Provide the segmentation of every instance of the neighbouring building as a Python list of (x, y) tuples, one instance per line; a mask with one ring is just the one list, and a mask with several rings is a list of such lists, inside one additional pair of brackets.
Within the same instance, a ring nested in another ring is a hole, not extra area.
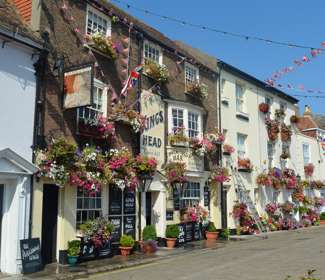
[[(125, 233), (133, 235), (136, 239), (140, 238), (139, 234), (145, 225), (155, 225), (159, 237), (164, 237), (167, 223), (180, 223), (180, 208), (200, 205), (207, 208), (213, 207), (213, 194), (209, 192), (208, 181), (211, 162), (218, 162), (218, 148), (210, 162), (202, 153), (196, 155), (189, 144), (191, 139), (203, 137), (208, 131), (217, 135), (218, 118), (217, 101), (217, 78), (216, 65), (189, 53), (159, 32), (127, 14), (107, 1), (43, 1), (41, 5), (36, 5), (36, 1), (26, 0), (29, 11), (21, 10), (32, 27), (40, 32), (50, 53), (43, 63), (45, 72), (40, 97), (42, 104), (42, 119), (37, 125), (38, 136), (36, 145), (42, 148), (51, 144), (52, 139), (63, 137), (76, 144), (81, 150), (87, 144), (99, 146), (104, 150), (115, 148), (121, 151), (124, 146), (135, 156), (139, 153), (156, 157), (158, 161), (158, 171), (148, 191), (140, 194), (114, 185), (106, 185), (93, 197), (82, 189), (68, 184), (63, 185), (44, 177), (35, 180), (33, 193), (32, 236), (41, 238), (43, 260), (45, 264), (57, 261), (62, 262), (68, 241), (77, 238), (79, 225), (87, 220), (106, 215), (115, 226), (113, 243), (118, 243), (120, 236)], [(189, 180), (182, 195), (174, 193), (168, 185), (165, 169), (170, 162), (185, 163), (185, 175)], [(98, 136), (98, 131), (90, 126), (100, 115), (115, 123), (116, 141), (110, 143)], [(87, 106), (75, 105), (72, 95), (74, 80), (82, 81), (82, 85), (88, 93), (81, 102), (93, 95)], [(130, 120), (130, 111), (138, 116), (139, 112), (146, 117), (145, 129), (140, 134), (137, 119)], [(138, 81), (137, 86), (127, 91), (122, 90), (129, 73)], [(111, 38), (109, 50), (100, 48), (98, 41), (107, 36)], [(169, 139), (180, 131), (186, 140), (181, 143)], [(142, 75), (138, 76), (138, 65), (143, 65)], [(117, 108), (122, 108), (118, 113), (123, 115), (116, 118)], [(165, 82), (165, 73), (169, 73), (168, 83)], [(217, 222), (218, 216), (212, 218)]]
[(25, 24), (11, 2), (5, 0), (0, 3), (0, 79), (1, 86), (0, 119), (0, 218), (0, 249), (0, 271), (6, 273), (20, 273), (22, 267), (20, 252), (19, 241), (30, 237), (30, 218), (31, 210), (30, 205), (33, 176), (37, 169), (32, 163), (33, 155), (35, 112), (36, 112), (37, 78), (34, 67), (38, 60), (42, 47), (40, 41), (35, 35)]

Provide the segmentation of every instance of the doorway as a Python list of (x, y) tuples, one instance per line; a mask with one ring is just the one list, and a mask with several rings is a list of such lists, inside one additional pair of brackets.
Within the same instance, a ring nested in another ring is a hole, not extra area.
[(146, 225), (151, 225), (152, 223), (152, 195), (151, 197), (152, 193), (150, 192), (146, 192)]
[(55, 185), (49, 184), (45, 184), (43, 188), (43, 207), (42, 214), (43, 212), (42, 219), (42, 239), (41, 246), (43, 263), (46, 264), (56, 262), (57, 232), (58, 203), (59, 187)]

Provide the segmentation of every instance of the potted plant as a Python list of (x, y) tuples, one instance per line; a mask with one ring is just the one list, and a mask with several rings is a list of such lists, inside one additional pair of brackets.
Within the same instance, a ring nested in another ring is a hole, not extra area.
[(168, 184), (171, 186), (174, 182), (186, 182), (187, 179), (185, 175), (186, 169), (185, 163), (179, 162), (169, 162), (164, 168), (166, 172), (166, 176), (168, 180)]
[(213, 168), (212, 169), (210, 175), (210, 180), (213, 184), (222, 183), (230, 181), (230, 175), (229, 171), (227, 167), (221, 167), (217, 166)]
[(228, 144), (224, 144), (223, 147), (223, 153), (224, 155), (228, 155), (228, 156), (232, 154), (233, 152), (234, 154), (235, 148)]
[(209, 241), (213, 241), (211, 240), (215, 241), (218, 237), (218, 233), (216, 228), (213, 222), (209, 222), (206, 232), (206, 239)]
[(121, 254), (122, 256), (126, 256), (130, 255), (132, 249), (135, 243), (135, 242), (132, 236), (130, 235), (122, 235), (120, 239), (120, 245), (119, 250), (120, 248)]
[(152, 225), (149, 225), (145, 226), (142, 233), (143, 239), (143, 240), (144, 241), (140, 242), (141, 250), (146, 253), (152, 253), (156, 251), (157, 249), (157, 243), (156, 238), (157, 240), (157, 235), (155, 227)]
[(221, 230), (220, 234), (220, 238), (224, 240), (229, 240), (230, 233), (230, 229), (229, 228), (225, 228)]
[(80, 247), (81, 241), (79, 240), (73, 240), (68, 242), (68, 248), (67, 252), (68, 258), (68, 263), (72, 266), (76, 265), (77, 262), (79, 257), (80, 251)]
[(252, 171), (253, 167), (252, 163), (251, 163), (250, 159), (246, 158), (238, 158), (238, 171), (244, 172), (248, 172), (249, 173)]
[(269, 104), (265, 103), (260, 103), (259, 106), (259, 111), (265, 114), (269, 112)]
[(174, 248), (176, 243), (176, 241), (179, 235), (179, 229), (178, 225), (174, 224), (175, 225), (167, 225), (166, 232), (166, 243), (168, 248)]
[(320, 223), (321, 225), (325, 225), (325, 212), (322, 212), (320, 215)]

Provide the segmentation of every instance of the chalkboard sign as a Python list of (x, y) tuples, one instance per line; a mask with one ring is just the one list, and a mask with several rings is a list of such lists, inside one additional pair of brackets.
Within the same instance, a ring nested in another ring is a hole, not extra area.
[(112, 255), (111, 241), (107, 241), (102, 248), (99, 249), (98, 253), (98, 257), (102, 258), (107, 257), (113, 256)]
[(210, 207), (210, 193), (209, 186), (206, 185), (204, 188), (204, 206), (206, 207)]
[(112, 233), (112, 242), (119, 242), (121, 235), (121, 223), (122, 225), (121, 217), (109, 217), (109, 219), (114, 226), (114, 229)]
[(135, 237), (135, 226), (136, 228), (135, 220), (135, 216), (124, 216), (124, 234), (129, 235), (131, 235), (134, 239)]
[(166, 210), (166, 220), (169, 221), (173, 221), (174, 219), (174, 215), (173, 217), (174, 211), (172, 210)]
[(195, 241), (200, 240), (201, 240), (201, 228), (199, 223), (193, 223), (194, 233), (194, 239)]
[(23, 273), (25, 273), (23, 274), (36, 272), (42, 270), (43, 266), (42, 265), (41, 250), (40, 239), (38, 238), (31, 238), (33, 239), (28, 239), (20, 240), (20, 246), (22, 263)]
[(175, 187), (173, 190), (173, 198), (174, 206), (174, 210), (179, 210), (180, 208), (180, 195), (177, 189)]
[(82, 239), (81, 243), (80, 256), (80, 260), (84, 260), (84, 261), (88, 260), (93, 259), (96, 257), (96, 249), (93, 243), (88, 241), (83, 241)]
[(122, 213), (122, 190), (116, 187), (110, 186), (109, 189), (109, 215), (121, 215)]
[(186, 242), (185, 237), (186, 229), (185, 224), (180, 224), (178, 225), (179, 229), (178, 244), (184, 244)]
[(193, 228), (194, 230), (193, 225), (193, 223), (186, 223), (185, 226), (186, 224), (185, 229), (186, 227), (186, 233), (185, 238), (186, 242), (190, 242), (193, 241)]
[(124, 195), (124, 214), (135, 214), (136, 205), (135, 194), (134, 192), (125, 192)]

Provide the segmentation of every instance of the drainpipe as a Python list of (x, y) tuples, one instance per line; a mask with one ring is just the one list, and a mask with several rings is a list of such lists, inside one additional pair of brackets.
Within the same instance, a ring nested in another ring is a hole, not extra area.
[[(224, 192), (225, 192), (223, 184), (221, 183), (220, 193), (220, 197), (221, 217), (221, 224), (222, 228), (226, 228), (228, 227), (227, 222), (227, 201), (228, 200), (224, 199), (228, 197), (224, 196)], [(217, 106), (218, 110), (218, 127), (220, 134), (222, 131), (221, 110), (221, 74), (224, 66), (223, 62), (218, 62), (220, 63), (217, 63), (219, 69), (218, 80), (218, 102)], [(222, 163), (222, 147), (220, 144), (219, 149), (219, 164), (221, 167)]]

